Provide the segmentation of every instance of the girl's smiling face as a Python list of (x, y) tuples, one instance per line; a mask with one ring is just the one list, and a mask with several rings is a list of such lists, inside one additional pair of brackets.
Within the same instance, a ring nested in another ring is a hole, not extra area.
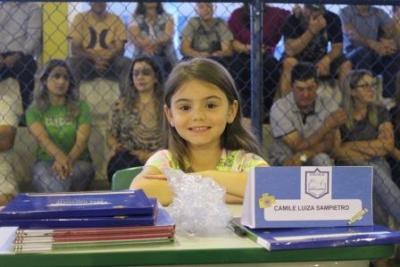
[(164, 108), (167, 118), (171, 126), (174, 127), (180, 136), (187, 141), (189, 147), (203, 147), (220, 146), (220, 138), (224, 131), (227, 124), (233, 122), (236, 116), (238, 109), (238, 102), (236, 101), (230, 104), (226, 96), (222, 90), (213, 84), (199, 80), (189, 80), (181, 85), (172, 96), (170, 109), (166, 105)]

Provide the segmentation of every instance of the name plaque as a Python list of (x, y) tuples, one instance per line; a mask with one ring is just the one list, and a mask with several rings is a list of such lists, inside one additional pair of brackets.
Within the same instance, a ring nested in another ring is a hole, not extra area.
[(243, 207), (242, 224), (252, 228), (274, 228), (352, 226), (366, 226), (373, 225), (372, 192), (373, 171), (371, 166), (343, 166), (325, 167), (307, 166), (305, 167), (258, 167), (253, 169), (248, 178)]

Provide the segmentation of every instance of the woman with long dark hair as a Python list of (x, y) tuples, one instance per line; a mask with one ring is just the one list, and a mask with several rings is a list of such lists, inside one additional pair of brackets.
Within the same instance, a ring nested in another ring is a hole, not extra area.
[(126, 83), (121, 89), (121, 98), (113, 105), (107, 137), (107, 143), (111, 152), (111, 156), (107, 170), (109, 181), (111, 181), (112, 175), (118, 170), (135, 166), (143, 166), (146, 161), (153, 152), (161, 148), (162, 144), (162, 107), (163, 81), (161, 72), (158, 66), (154, 61), (147, 57), (138, 57), (132, 63)]

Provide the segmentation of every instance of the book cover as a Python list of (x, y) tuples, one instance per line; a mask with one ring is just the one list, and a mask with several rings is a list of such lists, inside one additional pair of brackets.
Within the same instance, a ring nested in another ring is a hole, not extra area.
[(146, 215), (152, 216), (154, 205), (147, 197), (142, 190), (125, 190), (123, 191), (74, 192), (72, 193), (52, 193), (48, 194), (38, 193), (31, 193), (19, 194), (0, 211), (0, 218), (2, 221), (10, 219), (40, 219), (94, 217)]
[(164, 243), (168, 243), (174, 241), (175, 229), (175, 225), (173, 220), (165, 209), (159, 209), (154, 225), (148, 226), (116, 227), (80, 228), (46, 229), (21, 229), (17, 231), (14, 244), (14, 248), (15, 252), (42, 252), (58, 250), (68, 250), (80, 248), (105, 248), (116, 246), (123, 246), (142, 245)]
[(14, 247), (14, 253), (41, 253), (53, 251), (72, 251), (84, 249), (107, 249), (115, 247), (125, 247), (149, 245), (160, 244), (166, 244), (174, 242), (174, 238), (168, 238), (164, 237), (162, 238), (146, 238), (142, 239), (122, 240), (104, 241), (84, 242), (52, 243), (44, 243), (22, 244), (16, 244)]
[(13, 226), (11, 227), (0, 227), (0, 254), (7, 254), (12, 252), (13, 244), (14, 241), (16, 236), (17, 230), (18, 232), (18, 227)]
[(49, 236), (57, 236), (61, 237), (66, 236), (79, 236), (100, 235), (125, 234), (136, 233), (163, 232), (174, 232), (175, 228), (175, 224), (171, 217), (165, 209), (160, 208), (157, 213), (153, 224), (149, 225), (123, 226), (118, 225), (113, 227), (82, 227), (82, 225), (77, 228), (67, 228), (63, 227), (59, 229), (51, 229), (52, 227), (47, 228), (49, 229), (31, 229), (24, 227), (20, 227), (26, 229), (21, 229), (16, 232), (17, 237), (32, 236), (44, 237)]
[(400, 232), (392, 230), (386, 227), (377, 225), (369, 226), (330, 227), (310, 228), (254, 229), (249, 228), (241, 225), (239, 220), (236, 220), (235, 225), (247, 233), (248, 237), (268, 250), (282, 250), (301, 249), (318, 248), (375, 245), (392, 244), (400, 243)]
[(242, 224), (252, 228), (279, 228), (355, 226), (366, 226), (373, 225), (372, 192), (372, 186), (373, 174), (372, 167), (366, 166), (305, 166), (301, 167), (257, 167), (250, 172), (245, 191), (242, 218)]
[(55, 228), (63, 228), (86, 227), (108, 227), (131, 226), (135, 226), (154, 225), (154, 219), (153, 215), (145, 215), (143, 216), (124, 216), (102, 217), (93, 217), (71, 218), (60, 218), (38, 219), (23, 218), (13, 219), (0, 219), (0, 226), (17, 226), (21, 228), (32, 229)]
[(169, 231), (163, 231), (161, 232), (157, 232), (135, 233), (126, 233), (120, 234), (120, 233), (96, 235), (83, 235), (79, 236), (75, 235), (67, 236), (57, 236), (59, 235), (51, 236), (43, 236), (45, 237), (32, 236), (16, 237), (15, 244), (19, 244), (52, 243), (54, 244), (59, 243), (67, 243), (90, 242), (112, 241), (127, 240), (145, 239), (160, 238), (172, 238), (174, 235), (174, 233)]

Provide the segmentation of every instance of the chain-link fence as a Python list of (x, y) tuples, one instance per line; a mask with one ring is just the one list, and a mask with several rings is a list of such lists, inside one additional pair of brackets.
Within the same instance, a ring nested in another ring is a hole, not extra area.
[[(253, 107), (260, 107), (261, 118), (253, 118), (263, 123), (263, 144), (266, 158), (274, 165), (336, 164), (376, 166), (377, 174), (384, 185), (378, 189), (386, 210), (398, 216), (400, 208), (398, 188), (392, 181), (400, 185), (398, 89), (400, 79), (396, 79), (400, 62), (398, 56), (400, 41), (400, 11), (394, 6), (371, 6), (322, 5), (318, 3), (296, 4), (275, 3), (256, 6), (252, 3), (106, 2), (43, 3), (1, 2), (0, 7), (0, 150), (0, 195), (7, 199), (17, 191), (51, 191), (97, 189), (108, 188), (108, 182), (116, 170), (132, 166), (143, 165), (152, 152), (162, 147), (162, 86), (170, 71), (179, 61), (196, 57), (207, 57), (217, 60), (231, 72), (241, 96), (244, 123), (250, 125), (252, 110), (251, 94), (256, 90), (263, 96), (258, 105), (253, 101)], [(252, 83), (252, 77), (260, 78), (262, 86)], [(370, 72), (353, 72), (357, 69), (366, 69)]]

